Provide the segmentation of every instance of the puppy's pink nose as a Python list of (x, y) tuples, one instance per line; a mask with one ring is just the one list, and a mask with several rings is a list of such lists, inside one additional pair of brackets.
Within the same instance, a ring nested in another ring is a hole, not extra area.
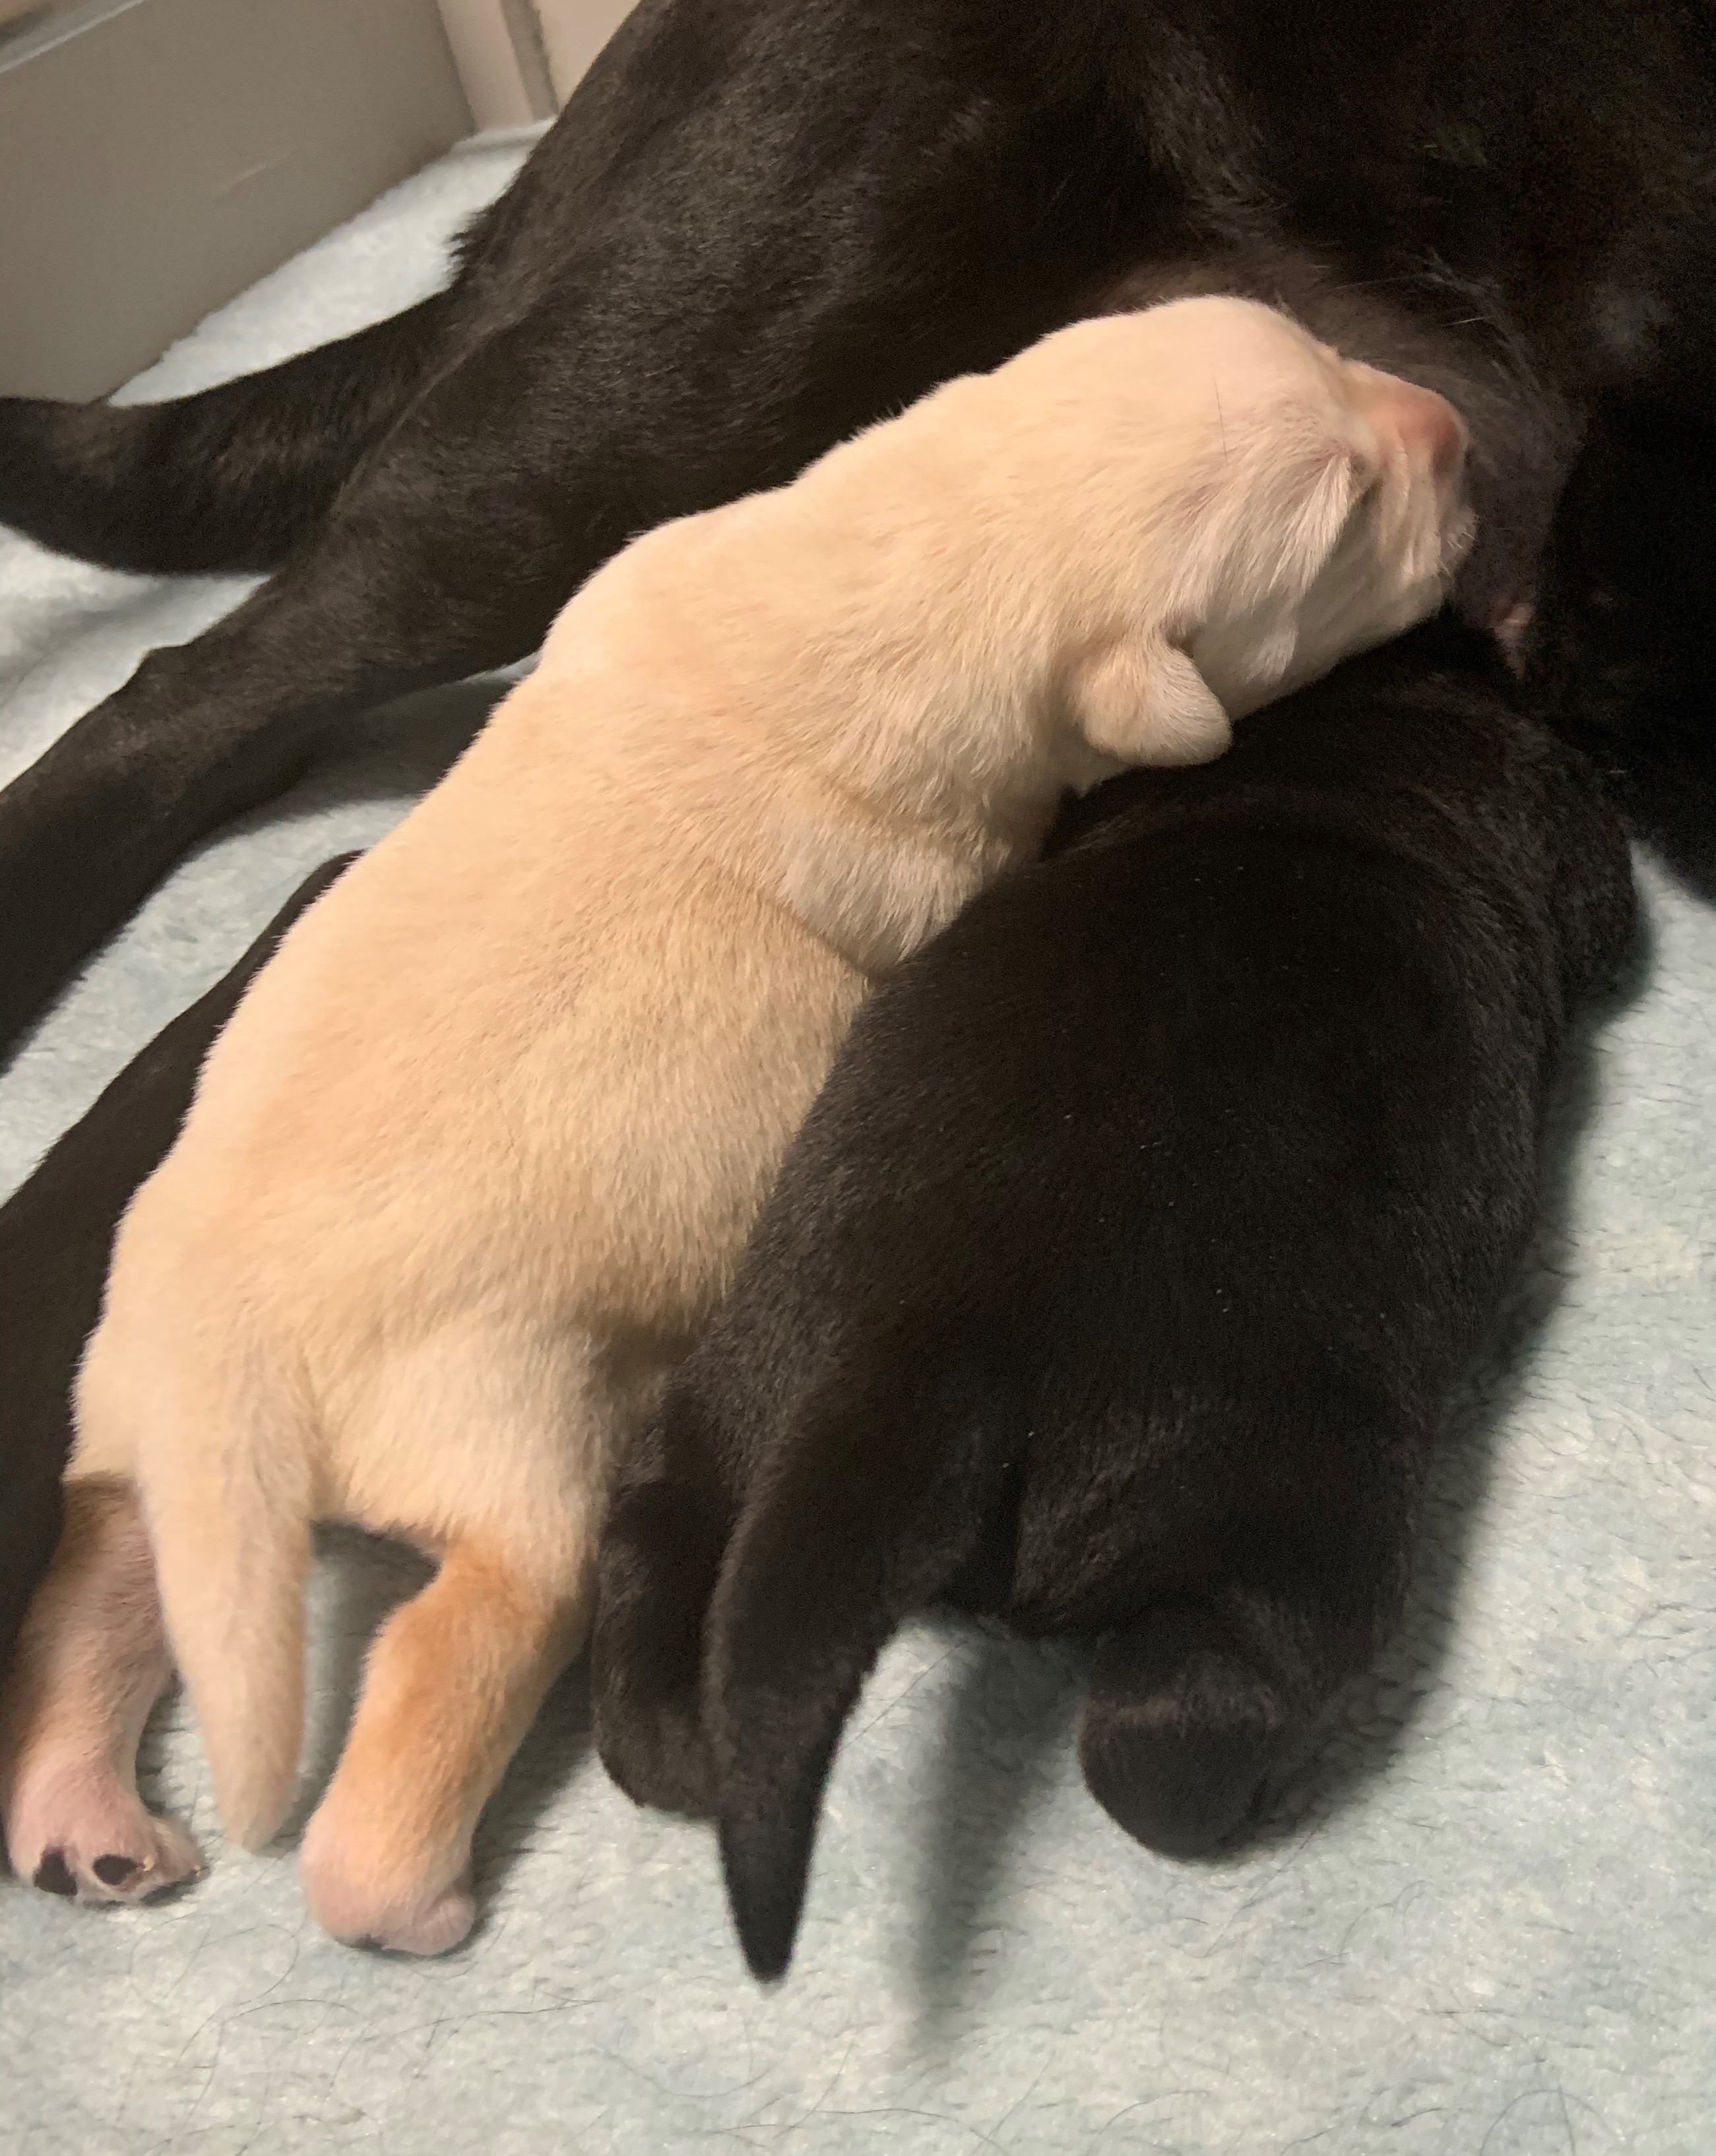
[(1414, 464), (1427, 464), (1439, 479), (1451, 480), (1462, 466), (1470, 441), (1467, 423), (1451, 403), (1437, 393), (1384, 376), (1379, 379), (1385, 387), (1376, 408), (1376, 418), (1395, 431)]
[(1466, 422), (1449, 402), (1434, 392), (1403, 382), (1397, 386), (1394, 399), (1399, 429), (1410, 452), (1425, 455), (1439, 477), (1451, 478), (1458, 471), (1467, 454), (1469, 436)]

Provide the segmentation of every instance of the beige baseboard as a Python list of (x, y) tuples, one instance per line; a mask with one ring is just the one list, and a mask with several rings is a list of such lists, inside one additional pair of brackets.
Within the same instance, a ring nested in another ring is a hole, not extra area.
[(202, 316), (470, 132), (473, 121), (434, 0), (74, 0), (27, 14), (0, 33), (0, 394), (101, 395), (150, 362)]
[(532, 0), (554, 90), (562, 105), (635, 3), (635, 0)]
[(561, 100), (556, 95), (539, 27), (531, 0), (438, 0), (439, 8), (464, 90), (478, 128), (522, 126), (552, 116)]

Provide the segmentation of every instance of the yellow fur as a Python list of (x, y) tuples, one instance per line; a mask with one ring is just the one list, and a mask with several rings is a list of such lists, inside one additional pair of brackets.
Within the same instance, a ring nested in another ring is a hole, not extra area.
[(1397, 418), (1415, 393), (1343, 362), (1264, 309), (1218, 299), (1077, 326), (830, 453), (790, 487), (657, 530), (613, 560), (563, 611), (539, 663), (443, 783), (296, 924), (212, 1052), (183, 1135), (127, 1214), (80, 1386), (74, 1474), (134, 1475), (143, 1491), (172, 1645), (192, 1686), (229, 1829), (265, 1840), (289, 1799), (299, 1739), (300, 1599), (311, 1518), (341, 1514), (443, 1553), (444, 1573), (383, 1635), (341, 1773), (306, 1844), (306, 1890), (331, 1929), (435, 1951), (470, 1921), (460, 1879), (472, 1822), (554, 1669), (578, 1648), (608, 1478), (618, 1445), (722, 1291), (757, 1206), (868, 984), (1038, 841), (1060, 794), (1128, 762), (1199, 761), (1225, 746), (1230, 719), (1428, 611), (1466, 539), (1457, 470), (1434, 472)]

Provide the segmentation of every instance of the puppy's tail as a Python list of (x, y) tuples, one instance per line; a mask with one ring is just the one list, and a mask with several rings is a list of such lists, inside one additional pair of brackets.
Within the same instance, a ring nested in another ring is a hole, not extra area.
[[(169, 1640), (198, 1718), (223, 1828), (235, 1841), (258, 1849), (278, 1830), (291, 1800), (301, 1744), (304, 1685), (304, 1596), (310, 1558), (313, 1496), (307, 1420), (294, 1407), (291, 1384), (251, 1341), (229, 1346), (243, 1323), (211, 1322), (214, 1296), (202, 1300), (203, 1324), (166, 1322), (128, 1369), (118, 1348), (138, 1337), (135, 1322), (116, 1334), (110, 1312), (92, 1341), (78, 1389), (80, 1432), (97, 1424), (126, 1378), (133, 1388), (124, 1410), (141, 1431), (140, 1476)], [(162, 1352), (177, 1338), (184, 1349), (168, 1364)]]
[(961, 1424), (895, 1401), (892, 1413), (864, 1413), (838, 1435), (804, 1444), (739, 1524), (712, 1606), (704, 1674), (706, 1712), (716, 1762), (720, 1838), (728, 1897), (747, 1961), (759, 1980), (777, 1978), (787, 1969), (799, 1921), (822, 1794), (840, 1732), (880, 1650), (905, 1616), (932, 1603), (972, 1558), (984, 1534), (991, 1475), (987, 1447), (974, 1428), (948, 1439)]
[(321, 517), (352, 468), (391, 425), (421, 383), (440, 340), (450, 295), (442, 292), (384, 321), (268, 368), (177, 399), (149, 405), (75, 404), (36, 398), (0, 398), (0, 521), (49, 548), (119, 570), (163, 575), (259, 572), (272, 570)]

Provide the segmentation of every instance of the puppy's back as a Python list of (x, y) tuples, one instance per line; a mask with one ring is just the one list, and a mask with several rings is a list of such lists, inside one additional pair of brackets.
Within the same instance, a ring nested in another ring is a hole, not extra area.
[[(745, 1271), (759, 1308), (774, 1293), (819, 1301), (837, 1278), (861, 1293), (842, 1337), (891, 1355), (884, 1307), (915, 1328), (931, 1306), (971, 1312), (999, 1297), (1032, 1343), (1015, 1358), (1063, 1373), (1133, 1347), (1102, 1342), (1108, 1308), (1144, 1307), (1225, 1356), (1230, 1332), (1187, 1281), (1277, 1309), (1286, 1252), (1297, 1238), (1311, 1283), (1367, 1265), (1352, 1255), (1368, 1235), (1398, 1240), (1403, 1206), (1441, 1207), (1455, 1178), (1518, 1156), (1528, 1185), (1543, 1069), (1574, 1002), (1619, 963), (1633, 919), (1626, 845), (1585, 767), (1522, 713), (1482, 640), (1439, 623), (1247, 723), (1219, 766), (1125, 777), (1067, 811), (1046, 860), (982, 896), (869, 1003), (783, 1171)], [(1453, 1257), (1446, 1236), (1417, 1250), (1426, 1278)], [(804, 1312), (793, 1310), (777, 1328), (783, 1350)], [(1452, 1325), (1446, 1352), (1464, 1353), (1465, 1328)]]

